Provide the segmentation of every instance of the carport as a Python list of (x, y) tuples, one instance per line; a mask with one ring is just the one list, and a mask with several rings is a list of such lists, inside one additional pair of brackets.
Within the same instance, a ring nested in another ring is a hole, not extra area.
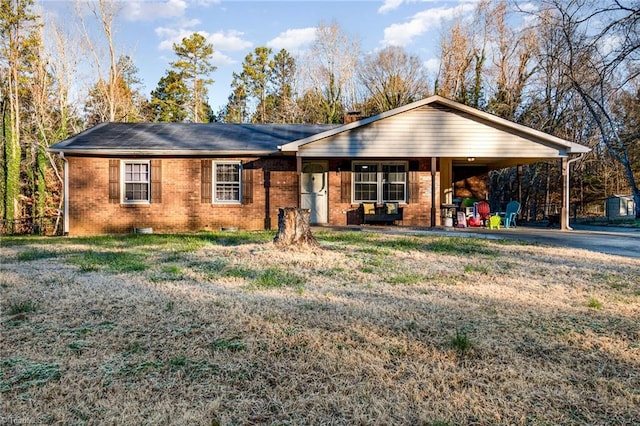
[[(402, 224), (436, 226), (442, 224), (440, 215), (443, 207), (452, 205), (457, 195), (454, 183), (461, 176), (477, 176), (493, 170), (545, 161), (558, 161), (562, 163), (563, 194), (561, 228), (568, 229), (568, 203), (570, 163), (591, 150), (588, 147), (553, 136), (436, 95), (378, 115), (362, 119), (279, 147), (283, 153), (298, 156), (298, 173), (303, 173), (303, 164), (326, 164), (330, 184), (335, 171), (335, 186), (329, 185), (328, 197), (322, 200), (328, 203), (328, 224), (343, 224), (341, 217), (363, 199), (352, 193), (358, 189), (354, 185), (363, 174), (357, 168), (358, 164), (377, 162), (381, 165), (405, 162), (407, 166), (406, 190), (405, 209), (409, 213)], [(379, 196), (365, 201), (381, 203), (391, 201)], [(382, 176), (377, 186), (384, 186), (386, 177)], [(424, 224), (420, 222), (422, 213), (426, 214)]]

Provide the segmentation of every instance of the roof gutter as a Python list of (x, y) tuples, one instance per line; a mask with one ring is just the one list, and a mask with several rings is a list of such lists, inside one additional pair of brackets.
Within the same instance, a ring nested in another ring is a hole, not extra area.
[(68, 155), (88, 155), (111, 156), (121, 156), (125, 155), (142, 156), (213, 156), (223, 155), (226, 156), (232, 155), (237, 156), (251, 156), (279, 154), (279, 151), (270, 150), (258, 151), (236, 151), (204, 150), (200, 151), (192, 150), (148, 150), (126, 149), (115, 150), (113, 149), (64, 149), (48, 148), (49, 151), (63, 155), (65, 153)]

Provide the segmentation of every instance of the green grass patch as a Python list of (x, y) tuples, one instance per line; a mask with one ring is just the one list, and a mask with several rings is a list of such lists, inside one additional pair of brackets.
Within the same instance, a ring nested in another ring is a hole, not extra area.
[(456, 334), (452, 337), (450, 341), (451, 345), (455, 350), (461, 354), (464, 354), (470, 350), (473, 346), (472, 342), (466, 331), (458, 329), (456, 330)]
[(596, 309), (596, 310), (601, 309), (603, 305), (602, 302), (597, 299), (593, 297), (591, 297), (588, 302), (587, 305), (589, 308)]
[(159, 370), (163, 368), (163, 363), (159, 361), (142, 361), (144, 362), (133, 363), (129, 363), (122, 366), (119, 371), (120, 375), (129, 377), (133, 376), (137, 376), (144, 375), (149, 372), (155, 370)]
[(192, 359), (182, 355), (179, 355), (171, 358), (168, 363), (170, 372), (176, 372), (180, 371), (191, 380), (206, 378), (209, 378), (213, 375), (220, 373), (220, 368), (218, 365), (214, 364), (207, 360), (201, 359)]
[(78, 253), (67, 260), (72, 264), (78, 265), (81, 272), (102, 271), (112, 273), (120, 273), (144, 271), (150, 267), (147, 261), (147, 256), (140, 253), (125, 251), (97, 251), (89, 250), (89, 251)]
[(414, 237), (409, 238), (397, 236), (392, 239), (387, 240), (380, 242), (382, 246), (397, 250), (406, 251), (425, 250), (425, 242), (422, 238)]
[(360, 253), (379, 256), (385, 256), (391, 254), (391, 250), (387, 247), (379, 246), (373, 244), (376, 244), (372, 241), (370, 245), (364, 245), (356, 249), (357, 252)]
[(184, 274), (181, 268), (177, 265), (162, 265), (160, 272), (151, 275), (149, 279), (153, 282), (172, 281), (178, 281), (184, 279)]
[(257, 275), (256, 271), (239, 265), (234, 265), (224, 269), (221, 276), (229, 277), (247, 279), (254, 279)]
[(237, 352), (246, 350), (246, 345), (241, 341), (236, 338), (229, 339), (216, 339), (211, 343), (211, 347), (212, 351), (226, 351)]
[(68, 348), (75, 354), (80, 354), (84, 352), (85, 350), (89, 345), (87, 341), (82, 340), (78, 340), (72, 342), (68, 344)]
[(254, 285), (259, 288), (297, 287), (302, 287), (306, 280), (301, 276), (295, 273), (283, 269), (275, 268), (268, 268), (258, 274), (254, 281)]
[(402, 284), (416, 284), (425, 280), (425, 278), (422, 274), (407, 272), (409, 273), (402, 273), (385, 277), (384, 280), (387, 283), (395, 285)]
[(375, 233), (367, 232), (363, 232), (345, 231), (341, 232), (331, 231), (319, 231), (313, 234), (318, 241), (333, 242), (348, 244), (355, 244), (359, 245), (372, 243), (376, 239), (377, 235)]
[(24, 251), (19, 252), (16, 256), (16, 261), (32, 261), (46, 259), (54, 258), (60, 255), (60, 252), (56, 251), (43, 249), (39, 248), (31, 248)]
[(21, 358), (10, 358), (0, 361), (1, 374), (0, 375), (0, 392), (21, 391), (35, 386), (39, 386), (53, 380), (59, 380), (61, 376), (61, 370), (59, 365), (55, 363), (39, 363)]
[(114, 329), (114, 323), (107, 321), (95, 324), (89, 323), (85, 323), (75, 328), (69, 329), (69, 332), (77, 336), (82, 337), (86, 336), (94, 332), (99, 331), (110, 331)]
[(425, 243), (424, 248), (433, 252), (454, 255), (459, 255), (463, 254), (467, 255), (471, 254), (492, 255), (496, 254), (496, 250), (488, 246), (487, 240), (475, 238), (451, 237), (441, 238)]
[(469, 264), (464, 266), (464, 272), (467, 273), (476, 273), (485, 274), (483, 275), (489, 274), (490, 270), (487, 266), (483, 265), (482, 265)]
[(38, 303), (31, 300), (24, 300), (22, 301), (9, 303), (7, 310), (7, 315), (14, 315), (31, 313), (37, 311), (39, 306)]

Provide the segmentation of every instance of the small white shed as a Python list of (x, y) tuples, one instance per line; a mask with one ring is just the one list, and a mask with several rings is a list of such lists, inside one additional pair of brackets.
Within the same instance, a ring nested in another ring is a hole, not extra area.
[(634, 217), (635, 213), (635, 205), (634, 200), (632, 195), (614, 195), (607, 198), (605, 204), (606, 214), (608, 219), (620, 219), (625, 218)]

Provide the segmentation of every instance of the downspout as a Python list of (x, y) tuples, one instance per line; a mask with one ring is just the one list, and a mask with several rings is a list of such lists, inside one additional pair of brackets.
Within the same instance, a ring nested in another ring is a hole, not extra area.
[(64, 152), (60, 152), (59, 156), (63, 161), (64, 165), (63, 172), (63, 235), (67, 236), (69, 233), (69, 199), (68, 195), (69, 191), (68, 170), (68, 160), (64, 157)]
[(581, 153), (579, 156), (574, 158), (567, 161), (566, 170), (566, 180), (565, 206), (566, 206), (565, 210), (566, 230), (572, 231), (574, 229), (569, 226), (570, 212), (570, 169), (571, 163), (581, 159), (585, 156), (585, 153)]

